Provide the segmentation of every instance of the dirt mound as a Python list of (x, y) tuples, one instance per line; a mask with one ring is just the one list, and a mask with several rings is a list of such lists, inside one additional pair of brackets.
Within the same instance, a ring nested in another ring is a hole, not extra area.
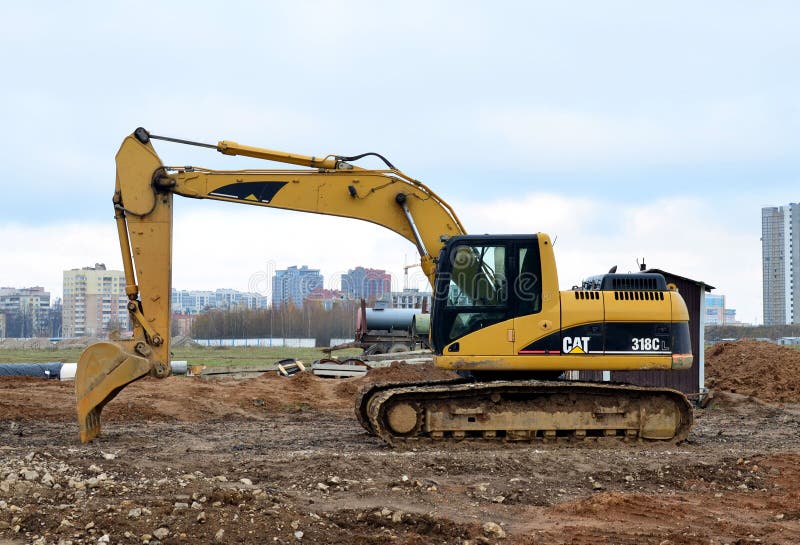
[(708, 387), (756, 397), (765, 401), (778, 402), (800, 402), (800, 350), (765, 342), (744, 340), (733, 342), (724, 342), (716, 344), (706, 350), (705, 358), (706, 382)]
[[(452, 372), (441, 370), (429, 365), (412, 365), (396, 362), (389, 367), (371, 370), (365, 377), (350, 379), (329, 379), (318, 377), (309, 372), (301, 373), (288, 377), (282, 377), (273, 372), (263, 374), (249, 380), (219, 379), (211, 381), (174, 376), (162, 380), (146, 378), (129, 385), (103, 410), (103, 419), (110, 421), (140, 422), (165, 421), (195, 422), (233, 418), (256, 419), (269, 418), (269, 414), (318, 410), (352, 411), (355, 397), (364, 385), (372, 382), (397, 381), (439, 380), (455, 376)], [(0, 418), (43, 419), (66, 421), (73, 419), (75, 402), (74, 383), (15, 377), (0, 379)]]
[(5, 338), (0, 340), (0, 349), (22, 350), (33, 349), (51, 349), (54, 345), (46, 338), (29, 338), (23, 339)]
[(171, 346), (184, 348), (185, 347), (198, 347), (202, 345), (194, 341), (191, 337), (185, 336), (176, 336), (171, 338)]
[(351, 400), (367, 384), (378, 382), (411, 382), (427, 380), (434, 381), (447, 380), (458, 376), (455, 372), (438, 368), (431, 363), (419, 364), (408, 364), (401, 361), (394, 361), (388, 367), (372, 368), (365, 376), (341, 382), (336, 386), (335, 391), (337, 396)]
[(408, 364), (401, 361), (393, 361), (388, 367), (376, 368), (370, 370), (366, 377), (369, 382), (398, 381), (441, 380), (457, 377), (455, 372), (436, 367), (431, 363), (416, 365)]
[(81, 348), (85, 348), (100, 341), (99, 339), (92, 337), (81, 337), (77, 338), (62, 339), (55, 344), (58, 349)]

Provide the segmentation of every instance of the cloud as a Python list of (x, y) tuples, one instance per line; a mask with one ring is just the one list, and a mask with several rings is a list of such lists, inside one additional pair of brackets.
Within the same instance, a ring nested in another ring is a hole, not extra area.
[(627, 168), (660, 165), (680, 165), (693, 163), (738, 160), (765, 160), (788, 156), (796, 151), (791, 136), (797, 127), (781, 113), (756, 100), (717, 98), (704, 104), (651, 106), (646, 112), (628, 111), (607, 112), (560, 106), (532, 106), (483, 108), (475, 117), (476, 132), (489, 141), (501, 141), (507, 150), (498, 157), (509, 159), (523, 157), (533, 165), (550, 168), (577, 168), (614, 166)]
[(568, 289), (588, 276), (606, 272), (615, 264), (621, 272), (635, 271), (643, 257), (648, 267), (663, 269), (716, 286), (718, 292), (728, 295), (727, 304), (737, 310), (740, 321), (752, 321), (761, 315), (761, 276), (759, 236), (746, 226), (720, 213), (715, 202), (698, 198), (668, 197), (645, 203), (617, 203), (611, 198), (560, 195), (552, 193), (531, 193), (514, 200), (500, 200), (487, 203), (463, 202), (456, 206), (461, 220), (471, 232), (512, 233), (545, 232), (553, 238), (561, 289)]
[[(528, 193), (515, 200), (501, 199), (486, 202), (462, 201), (453, 204), (470, 233), (517, 234), (547, 232), (553, 239), (562, 290), (568, 289), (590, 275), (602, 273), (617, 264), (620, 271), (637, 270), (637, 259), (645, 258), (647, 265), (707, 282), (729, 296), (728, 304), (738, 310), (740, 319), (750, 321), (761, 314), (760, 244), (758, 236), (741, 227), (719, 220), (712, 202), (689, 198), (667, 198), (645, 203), (619, 205), (610, 199), (570, 196), (552, 193)], [(338, 287), (339, 275), (357, 265), (386, 269), (393, 275), (393, 290), (403, 288), (403, 265), (417, 260), (414, 246), (386, 229), (365, 222), (334, 217), (252, 207), (232, 207), (209, 201), (177, 200), (173, 248), (173, 286), (180, 289), (213, 289), (227, 287), (268, 293), (273, 270), (301, 264), (321, 269), (328, 287)], [(61, 295), (61, 270), (103, 262), (114, 268), (122, 268), (114, 224), (110, 222), (36, 226), (0, 225), (0, 240), (7, 241), (0, 250), (0, 284), (15, 286), (43, 285), (55, 295)], [(418, 268), (409, 270), (411, 287), (426, 288), (426, 281)]]

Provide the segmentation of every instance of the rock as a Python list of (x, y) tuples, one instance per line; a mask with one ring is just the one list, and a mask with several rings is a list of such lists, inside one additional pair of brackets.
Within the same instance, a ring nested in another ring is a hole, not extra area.
[(89, 530), (95, 527), (95, 523), (93, 521), (86, 524), (84, 529), (87, 530)]
[(304, 534), (304, 532), (298, 530), (294, 532), (294, 536), (297, 540), (301, 540), (303, 538)]
[(42, 537), (36, 539), (31, 542), (32, 544), (33, 545), (46, 545), (46, 538), (42, 536)]
[(153, 532), (153, 536), (162, 541), (167, 537), (169, 536), (170, 532), (168, 528), (164, 527), (160, 527)]
[(604, 487), (601, 483), (597, 481), (593, 481), (592, 484), (593, 491), (594, 490), (602, 490), (605, 488)]
[(251, 479), (247, 478), (242, 478), (238, 481), (241, 483), (245, 485), (246, 486), (253, 486), (253, 483)]
[(104, 535), (99, 538), (98, 537), (97, 543), (98, 545), (111, 543), (110, 542), (110, 537), (108, 534), (104, 534)]
[(153, 536), (150, 534), (143, 534), (140, 538), (143, 543), (148, 543), (152, 540)]
[(389, 517), (392, 515), (392, 511), (389, 509), (384, 507), (380, 512), (381, 516), (385, 517)]
[(783, 520), (785, 516), (783, 513), (778, 513), (780, 514), (776, 514), (774, 518), (776, 519), (774, 520)]
[(33, 470), (22, 470), (21, 472), (21, 476), (27, 481), (35, 481), (39, 479), (39, 474), (37, 471)]
[(329, 490), (329, 486), (321, 482), (318, 482), (316, 486), (317, 489), (321, 491), (326, 492)]
[(506, 498), (504, 496), (500, 495), (493, 497), (492, 500), (493, 503), (502, 503), (504, 502)]
[(493, 522), (485, 522), (482, 528), (485, 535), (497, 538), (502, 539), (506, 537), (506, 533), (501, 526)]
[(226, 482), (229, 480), (223, 475), (218, 475), (214, 477), (214, 481), (215, 480), (219, 482)]
[(89, 466), (88, 470), (94, 473), (95, 473), (99, 474), (103, 472), (102, 468), (94, 464), (93, 464)]
[(403, 517), (404, 513), (401, 511), (396, 511), (391, 515), (391, 519), (393, 523), (398, 523), (402, 522)]
[(201, 511), (196, 518), (196, 522), (201, 524), (205, 523), (207, 519), (205, 511)]
[(175, 502), (174, 505), (174, 509), (177, 510), (182, 510), (187, 509), (189, 508), (189, 504), (184, 502)]
[(140, 517), (142, 514), (142, 509), (140, 508), (132, 508), (128, 513), (128, 518), (136, 519)]
[(53, 476), (48, 472), (46, 472), (42, 478), (41, 480), (42, 484), (48, 487), (52, 487), (55, 483)]
[(202, 504), (196, 501), (193, 501), (191, 505), (191, 508), (194, 510), (202, 510), (203, 508)]
[(218, 542), (222, 542), (224, 538), (225, 530), (223, 529), (219, 529), (216, 533), (214, 539)]
[(329, 476), (326, 482), (330, 485), (337, 485), (341, 483), (341, 479), (337, 476)]
[(101, 453), (104, 459), (109, 461), (112, 460), (116, 459), (116, 454), (103, 452), (101, 450)]

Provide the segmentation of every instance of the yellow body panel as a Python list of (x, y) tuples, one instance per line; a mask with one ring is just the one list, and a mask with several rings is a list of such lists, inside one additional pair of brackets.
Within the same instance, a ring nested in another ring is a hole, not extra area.
[(458, 344), (458, 350), (457, 354), (495, 354), (498, 356), (511, 356), (515, 354), (514, 347), (514, 320), (512, 319), (484, 327), (460, 338), (455, 343), (451, 343), (444, 351), (444, 355), (453, 352), (454, 345)]
[[(605, 320), (611, 322), (618, 322), (679, 321), (673, 317), (671, 292), (658, 292), (622, 291), (616, 292), (608, 291), (603, 293), (605, 300)], [(655, 297), (655, 299), (649, 299), (644, 297)], [(663, 294), (663, 300), (659, 297)]]

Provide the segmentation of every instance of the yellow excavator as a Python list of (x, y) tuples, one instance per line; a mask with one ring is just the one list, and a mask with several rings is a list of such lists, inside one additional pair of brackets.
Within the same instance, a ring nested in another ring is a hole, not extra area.
[[(558, 379), (565, 370), (687, 369), (692, 365), (687, 307), (678, 292), (667, 285), (662, 275), (648, 273), (604, 274), (587, 278), (580, 287), (560, 292), (552, 243), (547, 234), (468, 235), (453, 209), (430, 188), (400, 171), (379, 154), (313, 157), (253, 147), (223, 140), (214, 145), (154, 135), (140, 127), (125, 138), (116, 157), (116, 182), (113, 203), (126, 280), (132, 339), (99, 342), (84, 350), (75, 376), (80, 440), (86, 442), (100, 434), (102, 408), (127, 385), (147, 375), (160, 378), (169, 376), (173, 195), (363, 219), (390, 229), (413, 243), (419, 250), (421, 267), (433, 287), (430, 345), (434, 348), (435, 366), (458, 371), (461, 378), (443, 382), (377, 383), (364, 388), (356, 400), (356, 416), (366, 430), (391, 445), (427, 438), (432, 440), (459, 440), (465, 438), (524, 440), (611, 438), (678, 442), (686, 438), (693, 420), (691, 403), (677, 390)], [(238, 155), (306, 167), (302, 169), (220, 171), (190, 166), (164, 166), (152, 145), (153, 139), (208, 147), (227, 155)], [(373, 155), (386, 164), (386, 169), (365, 169), (352, 164), (365, 156)]]

